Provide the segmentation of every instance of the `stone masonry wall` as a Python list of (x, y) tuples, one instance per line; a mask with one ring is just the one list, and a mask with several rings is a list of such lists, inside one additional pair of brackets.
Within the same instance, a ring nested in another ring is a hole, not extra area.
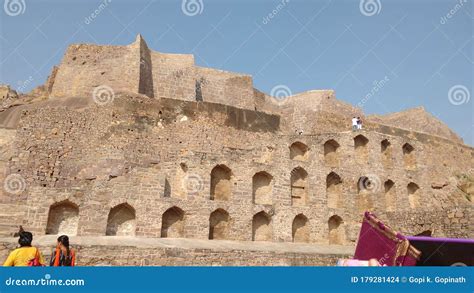
[(393, 113), (385, 115), (370, 115), (371, 119), (379, 123), (389, 125), (396, 127), (400, 127), (415, 131), (432, 134), (447, 138), (453, 141), (462, 143), (462, 139), (450, 129), (442, 122), (429, 113), (422, 107), (417, 107), (401, 112)]
[(210, 68), (196, 67), (196, 80), (201, 90), (203, 100), (208, 102), (215, 103), (232, 105), (244, 109), (255, 109), (254, 100), (253, 82), (251, 76), (247, 75), (238, 74)]
[(196, 101), (204, 101), (234, 106), (246, 109), (255, 109), (253, 82), (251, 76), (195, 66), (193, 55), (179, 54), (166, 54), (150, 50), (142, 37), (138, 35), (135, 42), (127, 46), (103, 46), (84, 44), (72, 45), (68, 48), (60, 65), (54, 69), (48, 81), (47, 89), (52, 97), (92, 96), (97, 87), (107, 87), (108, 91), (119, 92), (136, 92), (144, 94), (152, 98), (171, 98), (179, 100)]
[(139, 43), (135, 43), (129, 46), (108, 46), (86, 45), (82, 44), (72, 45), (68, 48), (59, 68), (56, 72), (51, 92), (51, 97), (92, 97), (94, 89), (100, 86), (106, 86), (111, 88), (115, 91), (129, 91), (138, 92), (139, 88), (140, 70), (140, 56)]
[(195, 100), (196, 90), (196, 85), (194, 61), (193, 55), (175, 54), (166, 54), (150, 51), (152, 69), (154, 96), (157, 98), (172, 98), (180, 100)]
[[(438, 215), (446, 214), (455, 206), (471, 208), (472, 204), (462, 197), (451, 198), (456, 186), (450, 182), (441, 188), (433, 188), (431, 170), (436, 163), (452, 157), (441, 151), (452, 145), (439, 146), (432, 142), (408, 136), (372, 131), (329, 133), (314, 135), (288, 135), (280, 132), (278, 116), (203, 102), (189, 102), (163, 99), (156, 100), (143, 96), (118, 95), (112, 104), (77, 109), (59, 104), (29, 110), (20, 122), (16, 136), (16, 148), (8, 167), (8, 174), (14, 173), (22, 175), (28, 183), (28, 189), (21, 195), (3, 194), (1, 204), (17, 204), (23, 212), (10, 222), (14, 225), (22, 224), (37, 234), (45, 234), (52, 209), (63, 207), (72, 212), (77, 211), (77, 234), (98, 236), (106, 233), (111, 209), (125, 204), (134, 210), (137, 236), (161, 237), (165, 212), (172, 208), (177, 211), (181, 228), (180, 237), (208, 239), (210, 231), (210, 214), (219, 209), (229, 214), (227, 239), (250, 241), (254, 238), (255, 225), (252, 218), (262, 212), (269, 220), (270, 241), (291, 242), (295, 234), (293, 221), (299, 214), (306, 218), (307, 242), (328, 243), (331, 234), (337, 233), (337, 243), (356, 242), (363, 210), (372, 210), (383, 215), (387, 211), (391, 212), (389, 220), (407, 231), (412, 231), (411, 224), (400, 220), (412, 213), (437, 211)], [(223, 166), (230, 171), (230, 194), (228, 200), (211, 200), (212, 170), (217, 166)], [(271, 203), (259, 204), (253, 198), (253, 175), (265, 171), (270, 177)], [(426, 225), (436, 226), (435, 234), (472, 237), (472, 232), (463, 225), (455, 233), (442, 217), (425, 217)], [(457, 163), (448, 168), (437, 168), (437, 175), (447, 179), (455, 169), (461, 171), (469, 167), (471, 153), (468, 147), (458, 146), (465, 151), (458, 152)], [(407, 142), (413, 147), (416, 160), (414, 164), (407, 167), (403, 147)], [(381, 144), (385, 139), (391, 143), (389, 161), (381, 150)], [(325, 144), (332, 139), (338, 146), (335, 152), (328, 154)], [(340, 186), (334, 189), (328, 186), (334, 176), (340, 178)], [(297, 183), (292, 181), (295, 174), (306, 174)], [(385, 185), (389, 180), (393, 182), (391, 192), (386, 192)], [(303, 198), (297, 200), (292, 196), (298, 189)], [(410, 193), (409, 184), (417, 186), (416, 192)], [(471, 213), (464, 213), (463, 218), (470, 220)], [(360, 140), (367, 143), (363, 146), (358, 146)]]

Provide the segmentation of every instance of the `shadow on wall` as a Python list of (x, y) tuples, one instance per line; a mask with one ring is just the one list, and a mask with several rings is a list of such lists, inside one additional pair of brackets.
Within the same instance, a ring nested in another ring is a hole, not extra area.
[(293, 242), (302, 242), (309, 243), (310, 241), (310, 227), (308, 218), (304, 215), (302, 214), (298, 214), (294, 219), (292, 225), (292, 238)]
[(408, 197), (410, 206), (412, 209), (417, 208), (420, 206), (420, 193), (419, 189), (420, 189), (418, 185), (412, 182), (410, 182), (407, 186)]
[(308, 201), (308, 184), (307, 180), (308, 174), (303, 168), (299, 167), (293, 169), (291, 173), (291, 179), (290, 177), (291, 187), (291, 202), (292, 206), (305, 206)]
[(342, 199), (343, 183), (341, 178), (337, 173), (333, 172), (327, 175), (326, 180), (327, 203), (329, 208), (342, 208), (343, 202), (342, 204)]
[(368, 146), (369, 141), (366, 137), (362, 135), (359, 135), (354, 138), (354, 145), (356, 158), (356, 162), (360, 164), (366, 164), (368, 161)]
[(402, 148), (403, 153), (403, 157), (404, 165), (407, 170), (412, 170), (416, 169), (416, 163), (415, 150), (413, 146), (408, 143), (405, 143)]
[(162, 220), (161, 237), (164, 238), (184, 238), (185, 215), (183, 211), (179, 207), (174, 206), (165, 211), (162, 216)]
[(340, 146), (335, 140), (331, 139), (331, 140), (326, 141), (324, 145), (324, 153), (325, 165), (335, 167), (339, 166), (339, 155), (338, 151)]
[(231, 169), (224, 165), (215, 166), (211, 172), (211, 186), (210, 191), (211, 189), (210, 200), (229, 200), (231, 196), (232, 188), (232, 184), (231, 180), (232, 178), (232, 174)]
[(231, 223), (229, 222), (231, 221), (228, 212), (222, 209), (218, 209), (211, 213), (209, 220), (209, 239), (230, 239), (229, 235)]
[(254, 215), (252, 222), (252, 240), (255, 241), (272, 241), (272, 231), (271, 218), (266, 212), (262, 211)]
[(328, 226), (329, 234), (328, 236), (329, 244), (344, 244), (346, 241), (345, 232), (343, 224), (343, 221), (341, 217), (337, 215), (334, 215), (329, 218), (328, 222)]
[(262, 171), (255, 174), (252, 179), (252, 185), (253, 203), (256, 204), (271, 205), (272, 201), (273, 177), (265, 171)]

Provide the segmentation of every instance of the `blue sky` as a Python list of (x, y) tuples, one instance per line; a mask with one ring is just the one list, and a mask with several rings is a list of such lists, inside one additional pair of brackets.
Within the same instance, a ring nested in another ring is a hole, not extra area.
[[(190, 0), (180, 1), (141, 0), (63, 1), (4, 0), (0, 23), (0, 81), (24, 92), (44, 82), (49, 74), (52, 66), (59, 63), (68, 45), (72, 43), (93, 43), (122, 45), (131, 43), (139, 32), (143, 35), (150, 48), (163, 52), (194, 54), (198, 65), (245, 73), (253, 75), (255, 87), (269, 94), (277, 85), (285, 85), (294, 93), (315, 89), (335, 89), (337, 98), (355, 105), (362, 102), (365, 113), (389, 113), (413, 107), (422, 106), (447, 124), (469, 144), (474, 145), (473, 96), (473, 0), (455, 0), (337, 0), (313, 1), (282, 0), (272, 1)], [(13, 4), (19, 4), (20, 10), (14, 10)]]

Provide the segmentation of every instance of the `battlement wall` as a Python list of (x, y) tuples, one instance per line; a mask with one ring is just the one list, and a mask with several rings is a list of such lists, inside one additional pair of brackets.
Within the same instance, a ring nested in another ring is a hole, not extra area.
[(140, 50), (133, 45), (127, 46), (103, 46), (79, 44), (69, 46), (62, 61), (54, 75), (54, 81), (51, 90), (50, 96), (55, 97), (92, 97), (94, 90), (100, 86), (106, 86), (111, 88), (115, 91), (126, 91), (139, 92), (140, 74)]
[[(364, 116), (361, 110), (336, 99), (334, 90), (314, 90), (293, 95), (277, 102), (279, 106), (282, 117), (284, 117), (282, 127), (286, 133), (292, 134), (296, 133), (309, 135), (314, 134), (331, 132), (344, 131), (351, 129), (351, 118), (355, 116), (361, 116), (364, 121)], [(267, 101), (272, 101), (270, 96)]]
[(196, 78), (197, 86), (200, 88), (202, 96), (202, 100), (215, 103), (233, 105), (240, 108), (247, 109), (255, 109), (254, 94), (252, 76), (223, 71), (210, 68), (196, 67)]
[(141, 93), (153, 98), (169, 98), (190, 101), (203, 101), (234, 106), (244, 109), (255, 109), (255, 101), (251, 76), (202, 67), (195, 66), (193, 55), (185, 54), (166, 54), (150, 50), (140, 34), (134, 43), (127, 46), (103, 46), (84, 44), (72, 45), (68, 48), (60, 65), (52, 71), (46, 87), (52, 97), (71, 97), (76, 96), (91, 97), (96, 87), (105, 86), (111, 88), (114, 93), (124, 91)]
[(462, 139), (442, 122), (431, 114), (425, 111), (424, 107), (419, 107), (400, 112), (383, 115), (370, 115), (369, 117), (371, 121), (384, 125), (389, 125), (391, 126), (419, 132), (426, 133), (446, 138), (458, 143), (462, 143)]
[(196, 90), (194, 59), (193, 55), (165, 54), (152, 51), (150, 53), (151, 59), (154, 93), (155, 98), (173, 98), (179, 100), (185, 100), (190, 101), (195, 100)]
[(353, 116), (360, 116), (366, 125), (375, 123), (440, 136), (462, 144), (461, 139), (443, 123), (428, 113), (422, 107), (385, 115), (370, 115), (365, 117), (361, 109), (336, 99), (334, 90), (314, 90), (283, 97), (272, 97), (253, 88), (252, 76), (248, 75), (195, 66), (194, 56), (190, 54), (172, 54), (156, 52), (149, 49), (142, 37), (138, 35), (134, 43), (127, 46), (70, 45), (60, 65), (54, 68), (45, 86), (52, 97), (69, 97), (74, 96), (91, 97), (96, 87), (107, 86), (114, 92), (126, 91), (140, 93), (156, 99), (165, 98), (188, 101), (202, 101), (227, 105), (250, 110), (257, 110), (272, 113), (283, 117), (283, 129), (288, 133), (304, 133), (308, 134), (326, 132), (326, 129), (337, 127), (337, 121), (344, 119), (342, 130)]

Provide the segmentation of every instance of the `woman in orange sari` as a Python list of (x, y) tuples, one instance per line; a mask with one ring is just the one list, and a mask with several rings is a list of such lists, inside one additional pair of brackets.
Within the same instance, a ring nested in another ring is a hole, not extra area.
[(50, 266), (75, 266), (75, 251), (69, 247), (69, 239), (67, 235), (62, 235), (58, 237), (57, 242), (57, 247), (52, 253), (51, 257)]

